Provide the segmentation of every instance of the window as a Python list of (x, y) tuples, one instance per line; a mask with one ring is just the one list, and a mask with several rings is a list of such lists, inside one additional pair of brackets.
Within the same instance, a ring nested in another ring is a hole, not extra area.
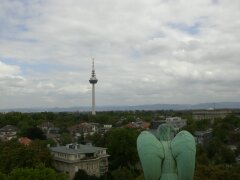
[(86, 153), (86, 155), (85, 153), (86, 157), (91, 158), (89, 157), (94, 157), (94, 153)]

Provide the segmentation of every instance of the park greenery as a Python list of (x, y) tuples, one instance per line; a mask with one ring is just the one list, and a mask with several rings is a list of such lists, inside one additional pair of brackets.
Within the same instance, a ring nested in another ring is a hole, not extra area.
[[(139, 180), (143, 179), (143, 175), (138, 157), (136, 146), (136, 140), (141, 130), (126, 128), (123, 126), (130, 122), (139, 120), (151, 122), (153, 120), (160, 120), (165, 117), (170, 116), (179, 116), (187, 120), (187, 126), (183, 128), (194, 134), (195, 131), (202, 131), (211, 128), (213, 132), (212, 138), (207, 144), (197, 144), (196, 167), (194, 179), (199, 180), (204, 179), (208, 180), (221, 179), (240, 179), (240, 166), (236, 161), (236, 157), (240, 155), (240, 132), (236, 129), (240, 128), (240, 118), (233, 113), (223, 119), (215, 119), (214, 121), (206, 120), (196, 121), (192, 119), (191, 111), (122, 111), (117, 112), (112, 111), (108, 112), (99, 112), (95, 117), (87, 113), (74, 112), (74, 113), (69, 112), (51, 113), (53, 112), (31, 113), (22, 113), (18, 112), (0, 113), (0, 128), (6, 125), (15, 125), (19, 130), (18, 137), (26, 136), (34, 141), (28, 146), (21, 145), (17, 140), (5, 141), (7, 142), (0, 141), (0, 179), (6, 180), (19, 179), (43, 179), (48, 179), (52, 180), (57, 179), (63, 180), (67, 178), (66, 174), (56, 172), (53, 165), (53, 159), (47, 145), (55, 145), (54, 141), (46, 138), (45, 134), (38, 126), (45, 122), (51, 122), (56, 127), (60, 128), (60, 134), (61, 144), (64, 145), (74, 141), (74, 139), (67, 129), (71, 126), (83, 122), (96, 122), (101, 125), (106, 124), (110, 124), (114, 127), (104, 135), (97, 133), (91, 135), (87, 135), (85, 138), (76, 140), (77, 142), (90, 141), (96, 146), (106, 147), (110, 155), (109, 160), (109, 172), (101, 177), (89, 176), (83, 171), (79, 171), (76, 175), (74, 179), (112, 179), (117, 180), (124, 179), (135, 179)], [(231, 148), (232, 144), (236, 147), (233, 151)]]
[(40, 165), (34, 168), (16, 168), (13, 170), (8, 174), (7, 175), (0, 172), (0, 179), (3, 180), (47, 180), (67, 180), (67, 175), (62, 173), (58, 173), (51, 168), (48, 168), (43, 165)]

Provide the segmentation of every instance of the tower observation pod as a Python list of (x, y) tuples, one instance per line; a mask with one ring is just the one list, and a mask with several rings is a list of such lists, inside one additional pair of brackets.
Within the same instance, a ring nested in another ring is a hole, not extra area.
[(92, 65), (92, 73), (89, 81), (90, 83), (91, 85), (92, 83), (92, 115), (96, 115), (95, 108), (95, 85), (98, 81), (98, 78), (97, 80), (94, 67), (94, 60), (93, 58)]

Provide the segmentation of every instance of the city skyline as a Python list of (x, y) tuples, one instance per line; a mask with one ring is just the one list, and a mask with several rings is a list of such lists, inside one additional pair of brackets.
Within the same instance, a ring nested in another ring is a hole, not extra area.
[(240, 1), (236, 0), (229, 1), (225, 0), (160, 0), (142, 0), (124, 1), (105, 0), (101, 1), (51, 0), (46, 1), (38, 0), (29, 1), (21, 0), (10, 1), (2, 0), (0, 7), (0, 109), (22, 107), (60, 107), (91, 106), (91, 86), (88, 81), (91, 68), (91, 58), (95, 56), (95, 63), (97, 67), (97, 74), (100, 81), (96, 96), (98, 106), (111, 105), (171, 104), (192, 104), (212, 102), (240, 101), (240, 59), (240, 31)]

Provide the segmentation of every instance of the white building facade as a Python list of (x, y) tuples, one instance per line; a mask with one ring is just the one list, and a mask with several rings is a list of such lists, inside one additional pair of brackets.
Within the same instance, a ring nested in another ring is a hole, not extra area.
[(187, 125), (186, 120), (181, 118), (182, 117), (167, 117), (169, 118), (165, 118), (167, 119), (165, 120), (167, 124), (169, 124), (173, 126), (176, 131), (177, 129), (177, 131)]
[(98, 177), (104, 174), (108, 171), (108, 158), (109, 156), (106, 151), (106, 148), (92, 146), (92, 145), (73, 144), (69, 144), (65, 146), (54, 147), (50, 148), (54, 158), (54, 163), (55, 167), (58, 171), (65, 172), (69, 175), (69, 179), (73, 179), (75, 175), (76, 172), (81, 169), (82, 170), (86, 171), (86, 173), (90, 175), (94, 175)]

